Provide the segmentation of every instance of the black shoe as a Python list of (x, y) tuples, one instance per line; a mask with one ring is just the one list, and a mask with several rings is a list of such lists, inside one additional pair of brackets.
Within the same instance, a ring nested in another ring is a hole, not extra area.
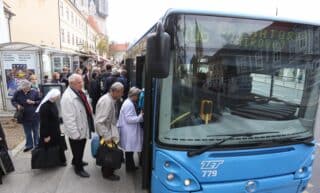
[(31, 150), (33, 148), (31, 147), (27, 147), (29, 148), (25, 148), (23, 151), (23, 152), (27, 152)]
[(105, 179), (112, 181), (119, 181), (120, 179), (121, 178), (117, 175), (113, 174), (111, 175), (106, 177), (104, 176)]
[(84, 170), (76, 170), (75, 168), (75, 173), (79, 176), (84, 178), (88, 178), (91, 176)]

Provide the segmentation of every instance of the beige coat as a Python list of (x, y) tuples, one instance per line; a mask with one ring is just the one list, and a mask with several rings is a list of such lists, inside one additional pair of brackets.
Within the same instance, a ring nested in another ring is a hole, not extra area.
[(75, 92), (69, 87), (68, 87), (63, 94), (61, 101), (61, 112), (63, 120), (63, 125), (66, 135), (70, 138), (75, 140), (76, 139), (84, 139), (89, 137), (89, 133), (90, 129), (89, 129), (87, 117), (86, 110), (79, 96), (77, 96)]
[(119, 142), (119, 132), (117, 126), (116, 128), (117, 121), (115, 111), (116, 113), (115, 104), (116, 102), (109, 93), (107, 93), (100, 98), (97, 104), (96, 108), (95, 123), (96, 132), (106, 140), (114, 139), (112, 140), (115, 142)]

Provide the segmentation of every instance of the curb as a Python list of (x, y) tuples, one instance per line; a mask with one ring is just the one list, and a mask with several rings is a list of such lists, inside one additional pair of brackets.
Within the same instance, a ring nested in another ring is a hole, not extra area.
[(20, 151), (21, 153), (21, 151), (24, 147), (26, 142), (25, 138), (21, 143), (17, 145), (14, 149), (10, 150), (10, 153), (12, 157), (15, 157)]

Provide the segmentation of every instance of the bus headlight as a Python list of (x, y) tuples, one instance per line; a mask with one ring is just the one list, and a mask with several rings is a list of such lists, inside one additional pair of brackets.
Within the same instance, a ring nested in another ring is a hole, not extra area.
[(169, 156), (162, 152), (158, 151), (157, 150), (156, 157), (157, 158), (154, 171), (158, 178), (161, 182), (167, 189), (171, 191), (184, 192), (199, 191), (200, 189), (200, 185), (196, 178), (186, 169), (178, 162), (173, 159)]

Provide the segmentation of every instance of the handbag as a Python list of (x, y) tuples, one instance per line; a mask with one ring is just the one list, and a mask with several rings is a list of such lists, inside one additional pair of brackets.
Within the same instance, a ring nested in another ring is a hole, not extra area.
[(1, 172), (4, 176), (5, 175), (9, 173), (14, 171), (15, 169), (9, 154), (7, 150), (3, 148), (0, 148), (0, 171), (1, 169), (0, 174)]
[(123, 151), (120, 149), (118, 147), (115, 143), (109, 144), (104, 143), (100, 143), (100, 146), (99, 146), (96, 158), (96, 164), (103, 167), (106, 167), (114, 169), (120, 169), (121, 167), (122, 162), (123, 158)]
[(55, 167), (61, 165), (60, 154), (60, 148), (59, 146), (55, 146), (53, 147), (38, 147), (32, 150), (31, 164), (31, 168), (34, 169), (39, 169), (50, 168)]
[(65, 136), (66, 135), (62, 134), (60, 136), (60, 148), (65, 151), (68, 149), (67, 146), (65, 138)]
[(18, 110), (19, 109), (17, 109), (14, 115), (14, 117), (17, 121), (17, 122), (21, 124), (22, 122), (23, 124), (23, 117), (24, 109), (22, 108)]

